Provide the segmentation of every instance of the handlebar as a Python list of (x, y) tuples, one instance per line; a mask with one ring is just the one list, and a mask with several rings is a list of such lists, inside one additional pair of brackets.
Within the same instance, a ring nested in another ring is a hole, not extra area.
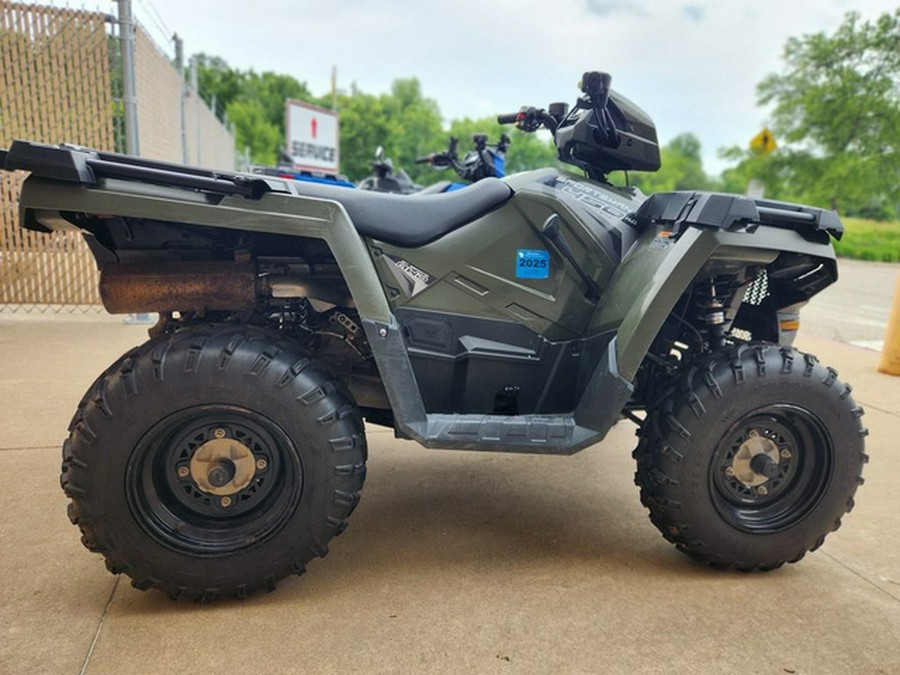
[(511, 124), (515, 123), (518, 129), (527, 132), (534, 132), (544, 126), (554, 134), (560, 121), (557, 117), (543, 109), (536, 108), (532, 106), (523, 106), (518, 113), (511, 113), (498, 115), (497, 120), (499, 124)]
[(450, 137), (448, 148), (445, 152), (431, 153), (424, 157), (415, 158), (415, 164), (422, 164), (427, 163), (439, 168), (446, 168), (451, 167), (455, 169), (458, 164), (457, 157), (458, 137)]
[(475, 182), (485, 177), (503, 175), (501, 162), (498, 174), (497, 162), (502, 161), (510, 145), (510, 137), (502, 133), (499, 143), (492, 145), (487, 144), (488, 136), (485, 134), (474, 134), (472, 138), (474, 149), (466, 154), (464, 159), (460, 160), (457, 152), (459, 137), (451, 137), (446, 151), (434, 153), (414, 159), (417, 164), (429, 164), (436, 169), (453, 169), (465, 182)]

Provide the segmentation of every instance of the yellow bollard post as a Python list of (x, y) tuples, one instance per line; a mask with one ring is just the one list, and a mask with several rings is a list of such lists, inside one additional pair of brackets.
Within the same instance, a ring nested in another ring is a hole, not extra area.
[(885, 337), (880, 363), (878, 369), (881, 372), (893, 375), (900, 375), (900, 275), (898, 275), (891, 313)]

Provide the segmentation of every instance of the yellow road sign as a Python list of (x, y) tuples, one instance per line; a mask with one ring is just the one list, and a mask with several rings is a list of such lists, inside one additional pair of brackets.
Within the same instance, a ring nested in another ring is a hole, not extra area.
[(778, 147), (774, 136), (768, 128), (763, 128), (750, 142), (750, 147), (752, 151), (759, 155), (765, 155), (773, 151)]

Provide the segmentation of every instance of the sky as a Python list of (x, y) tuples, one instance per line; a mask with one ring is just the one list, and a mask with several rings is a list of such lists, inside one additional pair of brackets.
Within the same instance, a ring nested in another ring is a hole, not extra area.
[(767, 111), (756, 105), (756, 86), (768, 73), (779, 71), (786, 39), (819, 32), (833, 33), (850, 10), (870, 20), (897, 7), (897, 0), (515, 0), (421, 0), (410, 2), (395, 0), (241, 0), (134, 0), (134, 14), (161, 46), (171, 51), (171, 33), (179, 33), (187, 55), (200, 52), (222, 57), (233, 68), (286, 73), (307, 84), (315, 95), (329, 93), (332, 68), (337, 68), (338, 89), (348, 89), (353, 83), (368, 94), (387, 92), (395, 78), (418, 77), (425, 95), (436, 100), (446, 121), (465, 116), (473, 118), (518, 110), (521, 105), (545, 106), (554, 101), (575, 101), (580, 75), (589, 69), (611, 72), (613, 87), (652, 115), (662, 144), (688, 130), (701, 140), (706, 173), (717, 174), (728, 165), (717, 156), (719, 148), (747, 144), (767, 123)]

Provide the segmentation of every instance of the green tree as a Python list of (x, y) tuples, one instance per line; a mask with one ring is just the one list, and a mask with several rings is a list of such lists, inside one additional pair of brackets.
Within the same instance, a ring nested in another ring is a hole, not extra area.
[(306, 85), (290, 76), (271, 72), (240, 71), (232, 68), (220, 57), (198, 54), (193, 57), (198, 69), (198, 85), (201, 97), (211, 106), (215, 103), (217, 113), (224, 110), (224, 116), (234, 124), (238, 149), (250, 148), (251, 159), (255, 164), (276, 164), (279, 150), (285, 144), (285, 101), (290, 98), (305, 101), (315, 100)]
[(380, 146), (398, 169), (402, 168), (416, 178), (415, 157), (426, 154), (440, 134), (441, 122), (440, 113), (436, 102), (423, 96), (417, 79), (401, 79), (394, 82), (391, 93), (375, 95), (360, 91), (354, 83), (349, 92), (341, 92), (338, 97), (338, 110), (340, 118), (341, 171), (353, 180), (358, 181), (370, 174), (376, 149)]
[(309, 91), (305, 83), (300, 82), (291, 76), (269, 72), (257, 73), (250, 71), (243, 75), (244, 83), (241, 100), (258, 102), (263, 109), (266, 119), (276, 125), (284, 139), (286, 116), (285, 100), (291, 99), (316, 103), (315, 99)]
[(241, 148), (249, 148), (251, 159), (255, 164), (272, 165), (277, 164), (279, 148), (284, 144), (284, 133), (266, 117), (265, 110), (257, 101), (233, 100), (228, 106), (227, 111), (229, 119), (234, 126), (237, 146)]
[(353, 85), (349, 94), (338, 95), (340, 142), (340, 171), (356, 182), (371, 174), (371, 164), (377, 147), (382, 145), (388, 157), (392, 157), (395, 150), (392, 137), (391, 123), (381, 99), (373, 95), (361, 92)]
[(719, 187), (707, 176), (703, 168), (701, 152), (702, 148), (699, 140), (693, 133), (682, 133), (674, 138), (660, 150), (661, 166), (657, 172), (634, 172), (629, 175), (631, 183), (637, 186), (646, 194), (679, 190), (707, 190)]
[(457, 176), (451, 171), (436, 172), (428, 165), (415, 163), (416, 158), (446, 149), (450, 136), (460, 137), (459, 153), (462, 157), (472, 147), (471, 140), (473, 133), (487, 133), (491, 142), (497, 142), (504, 131), (512, 137), (512, 145), (507, 160), (507, 173), (553, 165), (556, 159), (555, 147), (545, 138), (499, 125), (494, 118), (453, 120), (448, 131), (442, 127), (440, 109), (435, 101), (425, 96), (417, 78), (395, 80), (389, 93), (375, 95), (364, 92), (352, 85), (349, 92), (341, 92), (338, 97), (338, 110), (340, 115), (341, 171), (354, 181), (359, 181), (371, 173), (371, 165), (376, 148), (381, 146), (396, 168), (405, 170), (415, 182), (425, 185), (444, 179), (453, 180)]
[[(857, 13), (849, 13), (833, 36), (821, 33), (790, 39), (784, 49), (785, 71), (767, 76), (758, 86), (759, 103), (772, 106), (772, 128), (781, 145), (773, 155), (755, 163), (771, 175), (778, 175), (788, 184), (780, 190), (791, 193), (803, 200), (855, 214), (873, 209), (883, 214), (895, 213), (900, 197), (900, 12), (881, 14), (875, 22), (863, 21)], [(754, 159), (746, 155), (743, 162), (752, 163)]]
[[(341, 172), (356, 182), (369, 175), (376, 148), (382, 146), (397, 168), (405, 169), (414, 181), (425, 184), (456, 176), (434, 171), (426, 165), (417, 165), (414, 159), (445, 148), (451, 134), (460, 137), (460, 155), (471, 149), (472, 133), (488, 133), (491, 142), (496, 142), (504, 131), (511, 135), (512, 145), (507, 161), (507, 173), (553, 165), (556, 159), (555, 147), (546, 138), (500, 126), (493, 118), (454, 120), (449, 131), (443, 129), (439, 106), (434, 100), (425, 96), (417, 78), (395, 80), (389, 93), (375, 95), (364, 92), (352, 85), (349, 92), (340, 92), (337, 101), (340, 118)], [(235, 128), (239, 148), (249, 147), (252, 161), (261, 164), (275, 164), (285, 137), (285, 101), (288, 97), (329, 107), (332, 100), (317, 100), (303, 83), (290, 76), (269, 72), (258, 73), (233, 69), (221, 58), (204, 54), (196, 55), (200, 93), (208, 103), (216, 102), (217, 108), (224, 111)]]
[(220, 57), (200, 53), (193, 56), (192, 58), (198, 69), (198, 85), (201, 96), (208, 105), (212, 105), (214, 99), (219, 110), (226, 110), (228, 105), (240, 97), (244, 88), (243, 76), (240, 72), (229, 67), (227, 63)]
[(433, 177), (427, 173), (427, 166), (415, 165), (415, 158), (423, 156), (436, 149), (435, 145), (442, 136), (440, 109), (436, 101), (423, 95), (419, 81), (415, 78), (394, 80), (390, 94), (380, 96), (381, 104), (390, 122), (390, 131), (388, 137), (390, 145), (390, 155), (398, 168), (404, 168), (415, 182), (430, 182)]

